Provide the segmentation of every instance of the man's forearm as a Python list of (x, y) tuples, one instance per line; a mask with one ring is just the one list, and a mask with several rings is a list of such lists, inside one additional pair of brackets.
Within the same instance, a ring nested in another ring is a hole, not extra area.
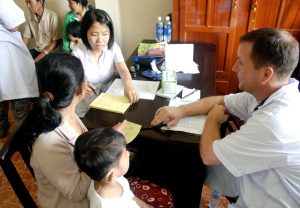
[(209, 97), (201, 99), (197, 102), (196, 102), (186, 105), (180, 107), (183, 113), (184, 117), (186, 116), (199, 115), (205, 115), (216, 105), (225, 105), (224, 102), (224, 96), (213, 96)]
[(209, 165), (216, 165), (220, 164), (220, 162), (213, 151), (213, 142), (218, 139), (221, 139), (220, 131), (219, 129), (219, 125), (214, 121), (209, 118), (207, 118), (204, 129), (199, 142), (200, 146), (199, 148), (200, 150), (200, 155), (202, 159), (204, 164)]
[(38, 62), (40, 60), (46, 55), (52, 51), (53, 51), (56, 46), (56, 41), (53, 41), (50, 45), (43, 50), (34, 60), (36, 62)]
[(46, 50), (46, 53), (49, 53), (54, 50), (57, 44), (57, 41), (52, 41), (50, 45), (43, 50)]

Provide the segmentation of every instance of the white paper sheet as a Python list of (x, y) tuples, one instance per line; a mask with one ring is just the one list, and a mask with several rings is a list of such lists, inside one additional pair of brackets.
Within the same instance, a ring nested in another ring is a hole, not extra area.
[[(177, 124), (170, 128), (169, 129), (165, 127), (161, 128), (167, 130), (180, 131), (197, 134), (201, 135), (202, 134), (206, 118), (206, 115), (200, 115), (196, 116), (191, 116), (180, 119)], [(191, 102), (186, 102), (177, 97), (170, 101), (169, 106), (173, 106), (174, 107), (190, 103)]]
[[(159, 83), (158, 81), (151, 81), (137, 80), (133, 80), (133, 85), (136, 90), (140, 93), (140, 99), (154, 100), (157, 89), (158, 89)], [(124, 96), (124, 87), (121, 79), (115, 79), (111, 86), (110, 85), (109, 89), (105, 92), (110, 93), (115, 95)]]
[(180, 72), (195, 74), (195, 73), (199, 73), (198, 66), (193, 60), (194, 49), (194, 45), (192, 44), (167, 44), (165, 47), (165, 55), (166, 69), (171, 70), (173, 70), (177, 72), (182, 71)]

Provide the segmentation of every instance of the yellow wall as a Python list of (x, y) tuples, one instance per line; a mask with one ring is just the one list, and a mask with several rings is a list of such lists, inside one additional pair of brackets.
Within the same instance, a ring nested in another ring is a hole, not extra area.
[[(68, 2), (67, 0), (45, 0), (45, 7), (56, 12), (59, 16), (61, 21), (62, 24), (64, 19), (65, 14), (69, 11)], [(16, 3), (22, 8), (26, 15), (27, 13), (28, 15), (29, 11), (26, 5), (25, 0), (15, 0)]]

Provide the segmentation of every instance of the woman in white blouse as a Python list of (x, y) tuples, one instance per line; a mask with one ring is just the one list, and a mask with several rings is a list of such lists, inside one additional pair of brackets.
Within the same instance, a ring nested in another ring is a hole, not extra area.
[(76, 113), (81, 117), (83, 117), (87, 111), (91, 102), (95, 99), (101, 88), (104, 85), (114, 76), (114, 72), (117, 70), (124, 84), (124, 93), (131, 103), (136, 103), (139, 99), (139, 93), (134, 89), (131, 76), (130, 74), (119, 46), (114, 41), (114, 35), (113, 24), (111, 18), (104, 10), (96, 9), (92, 9), (87, 11), (81, 23), (81, 36), (83, 44), (82, 44), (73, 51), (73, 55), (79, 58), (83, 65), (86, 77), (89, 83), (87, 91), (87, 97), (77, 106)]

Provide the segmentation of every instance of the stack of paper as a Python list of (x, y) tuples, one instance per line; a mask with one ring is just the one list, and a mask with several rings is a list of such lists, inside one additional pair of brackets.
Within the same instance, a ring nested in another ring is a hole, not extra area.
[(130, 103), (128, 99), (126, 97), (122, 96), (118, 96), (106, 93), (101, 93), (90, 105), (91, 108), (94, 108), (103, 110), (117, 113), (124, 114), (130, 105)]
[(167, 44), (165, 47), (165, 55), (166, 69), (168, 70), (172, 70), (178, 72), (190, 73), (192, 74), (199, 73), (198, 66), (193, 60), (194, 49), (194, 45), (192, 44)]

